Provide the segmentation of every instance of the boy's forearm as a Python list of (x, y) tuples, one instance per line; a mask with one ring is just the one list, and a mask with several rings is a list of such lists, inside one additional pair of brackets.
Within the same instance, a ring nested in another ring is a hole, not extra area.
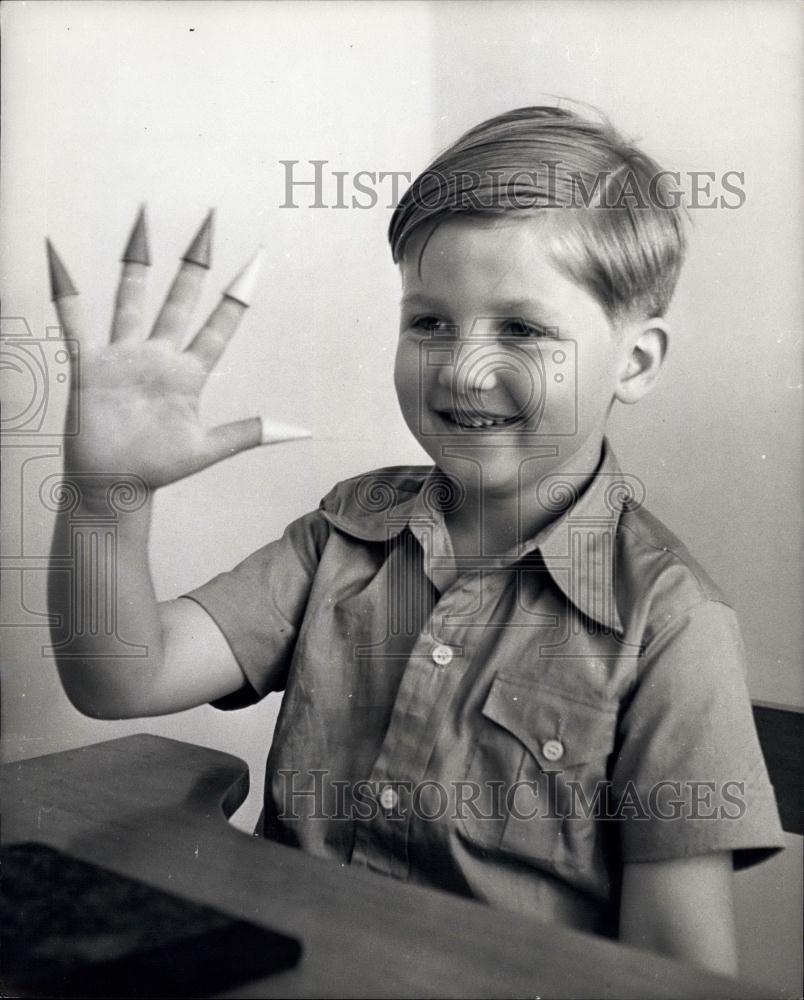
[(60, 495), (72, 501), (58, 514), (51, 553), (48, 587), (49, 611), (55, 618), (51, 628), (54, 653), (64, 689), (74, 706), (91, 717), (110, 718), (147, 714), (147, 696), (163, 663), (164, 644), (160, 615), (148, 564), (148, 543), (153, 496), (133, 485), (116, 499), (112, 489), (88, 497), (82, 477), (64, 477)]

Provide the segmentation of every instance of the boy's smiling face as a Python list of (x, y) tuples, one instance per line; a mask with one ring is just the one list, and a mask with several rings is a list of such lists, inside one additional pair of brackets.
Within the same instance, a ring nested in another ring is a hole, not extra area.
[(410, 237), (401, 266), (403, 286), (401, 329), (395, 368), (395, 384), (402, 412), (414, 436), (443, 471), (464, 480), (471, 478), (468, 463), (483, 469), (482, 490), (507, 495), (554, 469), (582, 464), (578, 471), (594, 472), (610, 406), (625, 378), (633, 373), (634, 328), (615, 328), (599, 303), (588, 291), (561, 272), (550, 255), (551, 227), (561, 223), (553, 215), (542, 218), (488, 218), (458, 215), (433, 228), (424, 225)]

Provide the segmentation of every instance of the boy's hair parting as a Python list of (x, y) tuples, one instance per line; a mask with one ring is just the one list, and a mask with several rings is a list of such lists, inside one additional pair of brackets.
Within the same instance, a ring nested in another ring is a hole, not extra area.
[(509, 111), (473, 127), (439, 156), (412, 183), (393, 213), (388, 234), (395, 263), (403, 259), (410, 235), (426, 223), (434, 229), (455, 213), (494, 217), (515, 212), (541, 213), (548, 209), (571, 209), (552, 244), (555, 261), (571, 278), (589, 290), (613, 321), (630, 315), (661, 316), (666, 312), (676, 284), (686, 248), (685, 212), (680, 203), (680, 192), (669, 180), (674, 176), (622, 137), (607, 120), (592, 120), (566, 108), (534, 106)]

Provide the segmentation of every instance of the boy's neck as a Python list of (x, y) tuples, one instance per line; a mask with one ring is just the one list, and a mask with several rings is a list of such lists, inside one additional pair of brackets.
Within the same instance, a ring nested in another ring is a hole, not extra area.
[[(456, 556), (501, 556), (512, 551), (531, 539), (560, 517), (561, 513), (544, 507), (538, 500), (537, 491), (539, 481), (545, 473), (539, 472), (525, 485), (508, 493), (497, 493), (489, 489), (482, 493), (466, 488), (466, 499), (459, 509), (445, 514), (444, 519)], [(596, 474), (602, 455), (603, 434), (589, 440), (563, 464), (549, 471), (550, 476), (572, 475), (574, 488), (580, 493), (587, 487)]]

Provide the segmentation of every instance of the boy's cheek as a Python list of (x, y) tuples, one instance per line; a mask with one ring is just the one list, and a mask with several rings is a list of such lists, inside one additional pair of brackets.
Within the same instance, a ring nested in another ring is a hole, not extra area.
[(397, 397), (402, 413), (413, 430), (418, 425), (419, 391), (420, 380), (417, 362), (418, 354), (401, 345), (397, 352), (394, 370), (394, 384)]

